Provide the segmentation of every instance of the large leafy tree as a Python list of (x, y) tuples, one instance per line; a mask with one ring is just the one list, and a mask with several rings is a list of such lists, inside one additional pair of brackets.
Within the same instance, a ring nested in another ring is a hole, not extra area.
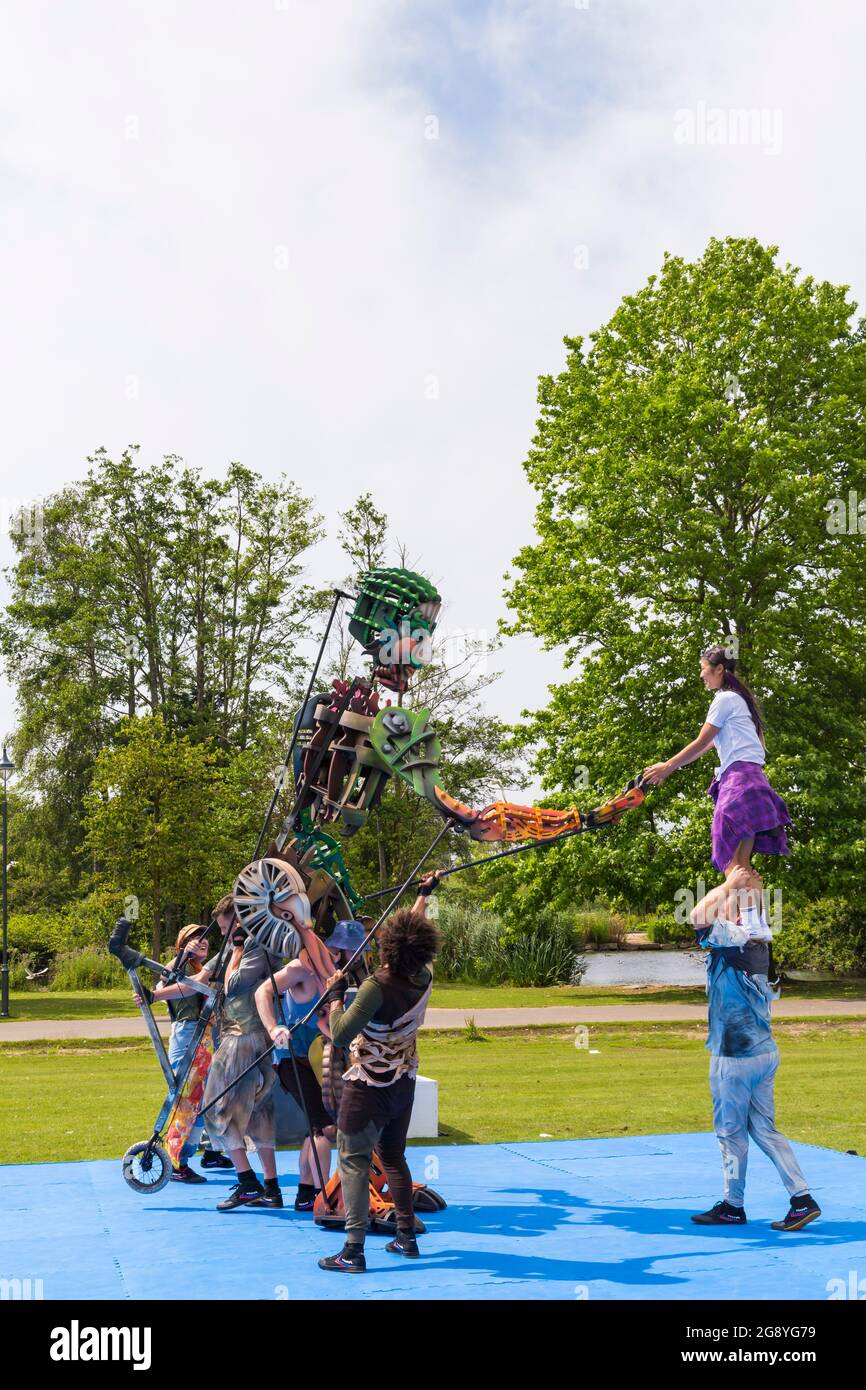
[[(862, 893), (866, 844), (866, 668), (863, 536), (831, 526), (832, 500), (866, 495), (864, 342), (845, 288), (813, 280), (752, 239), (713, 240), (695, 264), (670, 255), (642, 289), (624, 298), (609, 321), (586, 341), (568, 337), (565, 370), (539, 382), (540, 418), (525, 472), (538, 495), (535, 542), (520, 551), (508, 596), (514, 617), (509, 630), (533, 632), (549, 647), (563, 647), (572, 674), (518, 730), (517, 744), (528, 747), (553, 803), (604, 795), (648, 763), (670, 755), (696, 733), (706, 714), (706, 696), (697, 679), (699, 654), (711, 641), (730, 643), (766, 708), (770, 773), (794, 816), (793, 858), (772, 870), (795, 894)], [(595, 894), (643, 905), (669, 901), (675, 890), (713, 872), (709, 862), (708, 760), (671, 778), (621, 829), (514, 862), (500, 877), (500, 903), (516, 913)]]
[(185, 920), (199, 920), (238, 872), (238, 847), (249, 846), (261, 808), (251, 791), (257, 780), (250, 751), (228, 763), (209, 742), (193, 742), (187, 734), (171, 731), (161, 715), (130, 718), (122, 722), (111, 745), (99, 751), (90, 789), (85, 799), (85, 843), (95, 865), (94, 885), (134, 901), (142, 922), (149, 924), (151, 952), (157, 957), (164, 943), (163, 930), (175, 931)]
[(25, 790), (39, 805), (47, 843), (53, 847), (57, 872), (70, 875), (72, 888), (86, 862), (81, 841), (81, 810), (97, 756), (126, 717), (158, 714), (170, 731), (186, 733), (193, 742), (211, 741), (226, 762), (248, 749), (261, 750), (285, 721), (299, 690), (299, 647), (310, 619), (321, 607), (322, 597), (304, 578), (304, 558), (321, 533), (321, 518), (292, 482), (269, 483), (235, 462), (223, 478), (207, 478), (171, 456), (145, 468), (131, 449), (115, 462), (102, 450), (91, 459), (87, 476), (46, 501), (40, 535), (18, 535), (18, 557), (10, 574), (11, 596), (0, 630), (0, 645), (17, 692), (20, 723), (14, 744)]

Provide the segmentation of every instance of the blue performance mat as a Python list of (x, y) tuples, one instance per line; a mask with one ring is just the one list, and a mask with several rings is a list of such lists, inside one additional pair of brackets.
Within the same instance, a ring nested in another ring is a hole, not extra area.
[(340, 1276), (318, 1270), (317, 1257), (339, 1249), (343, 1235), (314, 1226), (311, 1216), (292, 1211), (298, 1153), (278, 1154), (287, 1209), (217, 1213), (214, 1207), (231, 1185), (232, 1173), (209, 1173), (207, 1186), (191, 1188), (171, 1183), (153, 1197), (138, 1196), (124, 1184), (118, 1160), (0, 1167), (0, 1279), (41, 1279), (44, 1299), (148, 1298), (345, 1299), (827, 1299), (832, 1289), (849, 1285), (851, 1271), (866, 1271), (866, 1160), (806, 1145), (794, 1145), (824, 1216), (800, 1234), (776, 1233), (768, 1225), (787, 1211), (787, 1197), (768, 1159), (752, 1147), (747, 1188), (747, 1227), (696, 1228), (688, 1217), (719, 1198), (720, 1159), (713, 1134), (697, 1134), (475, 1146), (414, 1146), (408, 1151), (414, 1177), (437, 1188), (449, 1203), (447, 1211), (423, 1216), (430, 1232), (422, 1240), (422, 1260), (410, 1261), (386, 1254), (384, 1237), (367, 1238), (367, 1276)]

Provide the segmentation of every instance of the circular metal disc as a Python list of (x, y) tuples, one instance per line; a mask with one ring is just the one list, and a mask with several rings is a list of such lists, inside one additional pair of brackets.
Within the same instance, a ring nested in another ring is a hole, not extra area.
[(302, 879), (295, 869), (279, 860), (265, 858), (252, 862), (243, 869), (236, 880), (233, 896), (236, 910), (240, 921), (257, 943), (276, 955), (287, 955), (297, 939), (291, 923), (273, 912), (273, 904), (286, 906), (303, 919), (309, 919), (309, 904)]

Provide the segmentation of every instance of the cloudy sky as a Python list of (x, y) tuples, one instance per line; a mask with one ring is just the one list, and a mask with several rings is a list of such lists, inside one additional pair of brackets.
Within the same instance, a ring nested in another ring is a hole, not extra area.
[[(533, 498), (520, 467), (533, 432), (537, 375), (562, 367), (562, 335), (589, 333), (672, 252), (697, 257), (711, 235), (754, 234), (814, 275), (862, 289), (866, 210), (862, 165), (866, 8), (856, 3), (755, 0), (498, 0), (104, 0), (1, 0), (0, 119), (2, 511), (1, 560), (9, 564), (8, 512), (80, 476), (88, 452), (139, 443), (145, 460), (170, 452), (213, 472), (235, 458), (271, 477), (284, 471), (318, 499), (332, 526), (311, 560), (316, 578), (339, 574), (336, 513), (369, 488), (415, 559), (442, 587), (446, 626), (493, 630), (502, 612), (502, 573), (532, 533)], [(490, 704), (508, 717), (542, 701), (561, 661), (526, 639), (507, 644)], [(0, 729), (15, 722), (9, 687), (0, 692)]]

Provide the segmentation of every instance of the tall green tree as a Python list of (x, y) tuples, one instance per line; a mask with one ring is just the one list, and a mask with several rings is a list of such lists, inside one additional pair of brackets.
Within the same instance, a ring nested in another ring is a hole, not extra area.
[(251, 753), (240, 753), (229, 764), (209, 742), (193, 742), (187, 734), (171, 730), (160, 714), (124, 720), (111, 745), (100, 750), (84, 806), (85, 843), (95, 866), (94, 886), (133, 900), (141, 922), (149, 924), (151, 953), (157, 958), (167, 935), (188, 920), (199, 920), (238, 872), (238, 848), (249, 850), (261, 807), (253, 793), (260, 770), (250, 766)]
[[(524, 469), (538, 496), (535, 541), (520, 551), (508, 593), (512, 632), (532, 632), (551, 648), (562, 647), (570, 676), (518, 730), (517, 745), (530, 751), (552, 801), (590, 802), (619, 787), (646, 764), (668, 756), (698, 731), (708, 703), (698, 679), (699, 652), (712, 642), (730, 643), (766, 708), (770, 774), (794, 815), (793, 858), (772, 868), (793, 893), (863, 895), (866, 842), (866, 587), (862, 584), (864, 536), (833, 528), (832, 518), (851, 491), (866, 497), (864, 338), (845, 287), (814, 281), (753, 239), (713, 240), (694, 264), (670, 255), (642, 289), (623, 298), (610, 320), (587, 340), (569, 337), (563, 373), (540, 378), (538, 429)], [(644, 905), (669, 900), (676, 889), (712, 872), (709, 861), (708, 759), (672, 778), (617, 829), (515, 864), (502, 874), (501, 903), (512, 911), (597, 894)]]
[(222, 478), (205, 477), (172, 455), (145, 468), (132, 448), (117, 461), (98, 450), (85, 477), (46, 501), (39, 535), (17, 534), (18, 553), (9, 577), (11, 594), (0, 629), (0, 647), (17, 694), (20, 723), (15, 741), (16, 760), (23, 771), (22, 792), (39, 804), (58, 873), (72, 873), (72, 887), (86, 864), (81, 838), (82, 807), (96, 759), (126, 717), (158, 714), (171, 731), (185, 731), (193, 741), (211, 740), (227, 759), (246, 749), (261, 748), (285, 719), (298, 695), (299, 648), (309, 622), (322, 606), (322, 595), (304, 578), (305, 557), (321, 535), (321, 521), (310, 501), (289, 481), (266, 483), (252, 471), (234, 462)]

